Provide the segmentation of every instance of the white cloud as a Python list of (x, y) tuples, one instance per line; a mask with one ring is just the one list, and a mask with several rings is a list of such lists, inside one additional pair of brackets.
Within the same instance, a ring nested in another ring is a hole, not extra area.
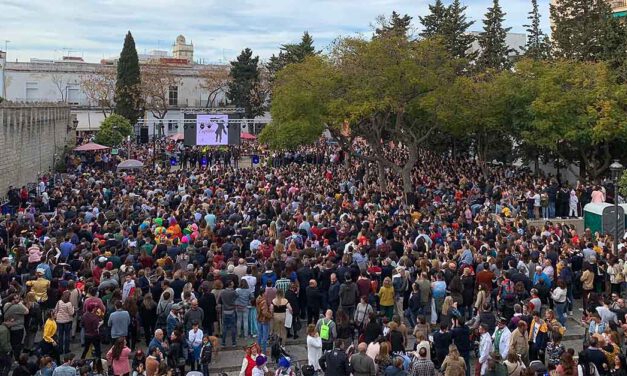
[[(195, 44), (195, 57), (208, 61), (231, 60), (244, 48), (249, 47), (263, 59), (267, 59), (282, 44), (296, 41), (305, 29), (312, 34), (319, 48), (324, 48), (337, 36), (371, 32), (370, 26), (378, 15), (389, 14), (394, 10), (414, 16), (414, 26), (419, 28), (418, 15), (426, 15), (429, 0), (234, 0), (228, 2), (213, 0), (200, 1), (192, 0), (31, 0), (27, 2), (20, 0), (0, 0), (0, 49), (4, 40), (9, 40), (9, 59), (27, 60), (31, 58), (57, 58), (70, 49), (74, 55), (82, 55), (89, 61), (97, 61), (103, 57), (116, 56), (121, 49), (125, 33), (131, 29), (139, 52), (160, 48), (169, 50), (177, 34), (183, 34)], [(506, 24), (512, 27), (512, 31), (523, 32), (530, 5), (530, 0), (501, 0), (501, 5), (507, 13)], [(468, 18), (476, 21), (472, 29), (481, 31), (481, 19), (493, 0), (466, 0)], [(544, 19), (544, 29), (548, 31), (548, 0), (540, 0)]]

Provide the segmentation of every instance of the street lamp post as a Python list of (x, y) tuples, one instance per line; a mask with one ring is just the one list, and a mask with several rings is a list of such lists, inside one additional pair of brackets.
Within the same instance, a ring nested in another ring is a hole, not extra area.
[(618, 203), (618, 184), (624, 170), (624, 166), (618, 160), (614, 160), (614, 161), (610, 166), (611, 175), (613, 182), (614, 187), (614, 191), (615, 221), (614, 246), (614, 252), (618, 257), (618, 247), (619, 227), (619, 223), (621, 223), (619, 216)]

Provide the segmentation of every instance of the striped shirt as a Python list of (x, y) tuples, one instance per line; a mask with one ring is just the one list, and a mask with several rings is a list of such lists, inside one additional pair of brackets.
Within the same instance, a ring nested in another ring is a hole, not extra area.
[(278, 280), (277, 280), (275, 284), (275, 288), (284, 292), (284, 293), (290, 288), (291, 284), (291, 283), (290, 279), (286, 278), (282, 278)]

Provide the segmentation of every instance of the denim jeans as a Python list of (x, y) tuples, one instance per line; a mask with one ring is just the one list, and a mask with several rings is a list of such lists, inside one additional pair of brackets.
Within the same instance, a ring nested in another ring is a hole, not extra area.
[(248, 335), (249, 329), (249, 325), (248, 309), (246, 308), (243, 310), (236, 310), (237, 318), (237, 330), (242, 338)]
[(542, 209), (542, 213), (543, 219), (548, 219), (549, 217), (549, 208), (543, 206)]
[(555, 312), (557, 316), (558, 321), (563, 325), (561, 326), (565, 326), (566, 320), (566, 318), (564, 314), (565, 312), (566, 303), (555, 303)]
[(257, 321), (256, 316), (257, 318), (257, 312), (256, 307), (249, 307), (248, 312), (249, 332), (248, 334), (252, 336), (257, 335), (258, 330), (257, 329)]
[(548, 205), (549, 211), (549, 218), (555, 218), (556, 212), (556, 205), (555, 201), (549, 201), (549, 207)]
[(407, 309), (406, 311), (405, 309), (405, 317), (407, 320), (411, 328), (415, 327), (417, 318), (417, 314), (413, 313), (411, 309)]
[(270, 328), (270, 324), (268, 323), (258, 322), (258, 327), (257, 325), (258, 332), (258, 336), (257, 341), (262, 350), (263, 353), (266, 353), (269, 333)]
[(72, 322), (66, 323), (57, 323), (59, 340), (59, 350), (60, 354), (64, 354), (69, 353), (70, 345), (71, 334)]
[(227, 333), (231, 330), (231, 337), (233, 346), (236, 346), (237, 328), (236, 321), (236, 316), (235, 312), (231, 313), (223, 313), (223, 321), (222, 342), (222, 346), (226, 346)]
[(202, 366), (202, 370), (203, 376), (209, 376), (209, 364), (203, 364)]

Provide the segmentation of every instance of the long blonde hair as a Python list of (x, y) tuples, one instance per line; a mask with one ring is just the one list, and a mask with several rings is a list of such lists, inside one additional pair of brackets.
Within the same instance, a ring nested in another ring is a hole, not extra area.
[(443, 303), (441, 312), (445, 315), (448, 314), (450, 309), (453, 305), (453, 298), (450, 296), (446, 296)]

